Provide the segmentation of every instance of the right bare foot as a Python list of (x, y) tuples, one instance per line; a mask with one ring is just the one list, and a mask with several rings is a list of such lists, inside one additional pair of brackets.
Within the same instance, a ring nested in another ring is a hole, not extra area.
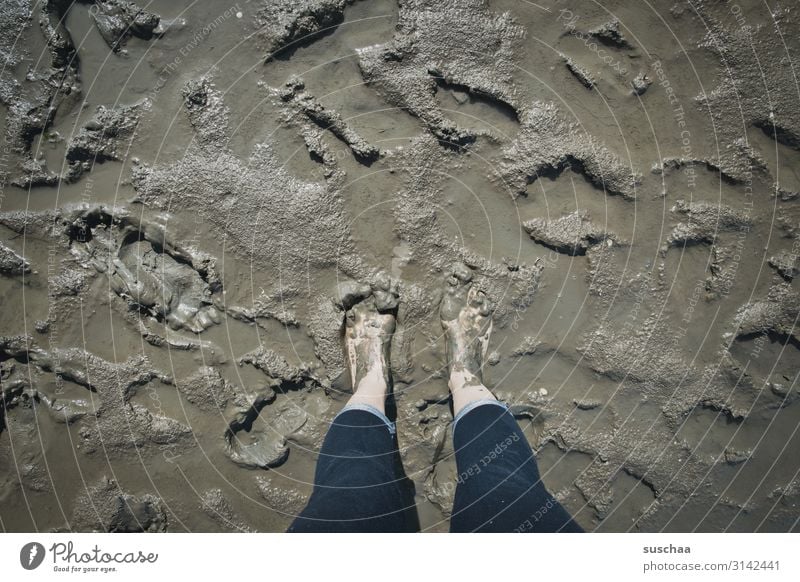
[(395, 317), (393, 313), (382, 311), (380, 307), (387, 308), (396, 307), (397, 297), (389, 291), (382, 291), (383, 295), (373, 290), (372, 294), (355, 304), (346, 312), (345, 342), (348, 361), (354, 392), (348, 404), (367, 404), (384, 413), (385, 407), (385, 400), (391, 384), (389, 374), (389, 358), (391, 339), (395, 329)]
[(368, 297), (351, 308), (346, 315), (345, 341), (348, 361), (354, 392), (370, 384), (376, 389), (381, 388), (384, 396), (389, 384), (389, 353), (391, 340), (395, 327), (395, 317), (390, 313), (381, 313), (377, 310), (374, 297)]
[(491, 307), (485, 294), (472, 286), (472, 275), (468, 267), (462, 264), (456, 264), (452, 268), (447, 280), (445, 293), (440, 309), (440, 316), (446, 338), (449, 373), (449, 385), (454, 397), (454, 408), (458, 408), (456, 400), (456, 392), (469, 387), (478, 397), (487, 398), (492, 396), (483, 384), (482, 373), (492, 326)]

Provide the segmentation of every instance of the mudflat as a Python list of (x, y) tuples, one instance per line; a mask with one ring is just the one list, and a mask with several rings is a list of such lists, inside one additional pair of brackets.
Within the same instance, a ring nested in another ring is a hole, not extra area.
[(4, 531), (283, 531), (304, 505), (311, 490), (315, 460), (328, 426), (351, 392), (344, 351), (344, 311), (366, 288), (397, 291), (396, 326), (390, 355), (399, 443), (405, 472), (414, 484), (422, 531), (447, 531), (456, 479), (443, 331), (439, 319), (443, 277), (453, 263), (464, 263), (475, 286), (496, 304), (485, 381), (515, 414), (536, 453), (545, 484), (585, 529), (601, 531), (797, 531), (800, 526), (800, 331), (800, 88), (800, 14), (789, 4), (770, 11), (763, 2), (681, 1), (667, 3), (480, 0), (260, 0), (251, 2), (0, 0), (0, 298), (0, 528)]

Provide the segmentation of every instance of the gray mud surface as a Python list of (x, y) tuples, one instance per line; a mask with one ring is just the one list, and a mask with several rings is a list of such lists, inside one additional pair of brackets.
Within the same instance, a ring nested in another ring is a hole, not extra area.
[(800, 527), (800, 84), (800, 11), (794, 2), (697, 0), (659, 3), (481, 0), (126, 1), (0, 0), (0, 531), (282, 531), (306, 503), (322, 438), (350, 391), (342, 343), (344, 308), (367, 289), (399, 289), (398, 321), (391, 354), (399, 444), (424, 531), (446, 531), (456, 483), (443, 339), (438, 313), (444, 271), (456, 261), (468, 265), (474, 281), (497, 305), (486, 376), (491, 389), (511, 406), (534, 450), (546, 485), (586, 529), (601, 531), (798, 531)]

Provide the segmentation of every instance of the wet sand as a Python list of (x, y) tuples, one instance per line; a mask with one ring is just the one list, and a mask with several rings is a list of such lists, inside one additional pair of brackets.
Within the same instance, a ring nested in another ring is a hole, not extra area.
[(588, 531), (797, 531), (800, 526), (800, 331), (800, 113), (796, 63), (800, 53), (800, 16), (795, 8), (706, 0), (650, 7), (633, 1), (528, 3), (502, 0), (302, 0), (290, 9), (278, 1), (107, 3), (0, 1), (0, 130), (0, 387), (0, 528), (4, 531), (283, 531), (306, 501), (325, 429), (351, 391), (344, 358), (342, 289), (399, 285), (400, 303), (391, 359), (401, 457), (414, 487), (422, 530), (446, 532), (456, 477), (444, 345), (438, 312), (444, 273), (453, 262), (463, 262), (497, 306), (486, 378), (491, 389), (511, 406), (536, 453), (545, 484)]

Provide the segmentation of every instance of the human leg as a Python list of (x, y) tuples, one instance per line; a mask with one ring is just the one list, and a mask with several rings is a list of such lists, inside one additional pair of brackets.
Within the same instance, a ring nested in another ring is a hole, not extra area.
[(453, 401), (454, 415), (453, 435), (458, 474), (458, 481), (451, 520), (451, 531), (492, 531), (496, 532), (529, 531), (582, 531), (558, 502), (548, 493), (541, 480), (534, 455), (515, 419), (484, 385), (482, 374), (491, 326), (490, 305), (484, 294), (471, 286), (471, 271), (465, 265), (456, 265), (449, 278), (441, 310), (442, 324), (446, 335), (449, 371), (449, 385)]
[(344, 409), (333, 421), (323, 444), (316, 469), (314, 489), (306, 507), (290, 526), (289, 532), (400, 532), (410, 530), (407, 515), (409, 508), (403, 485), (403, 479), (396, 469), (397, 445), (392, 422), (374, 410), (359, 407)]
[(569, 514), (544, 486), (532, 451), (518, 424), (505, 406), (496, 401), (475, 401), (464, 409), (452, 428), (459, 476), (451, 519), (451, 532), (578, 532), (582, 531)]
[(408, 515), (413, 509), (413, 498), (409, 501), (404, 478), (398, 469), (398, 455), (394, 424), (385, 416), (385, 402), (389, 388), (388, 365), (389, 345), (395, 322), (392, 315), (379, 313), (369, 298), (348, 311), (345, 340), (354, 393), (343, 410), (334, 419), (323, 443), (316, 468), (314, 489), (307, 506), (289, 528), (289, 532), (384, 532), (408, 531), (414, 524)]

